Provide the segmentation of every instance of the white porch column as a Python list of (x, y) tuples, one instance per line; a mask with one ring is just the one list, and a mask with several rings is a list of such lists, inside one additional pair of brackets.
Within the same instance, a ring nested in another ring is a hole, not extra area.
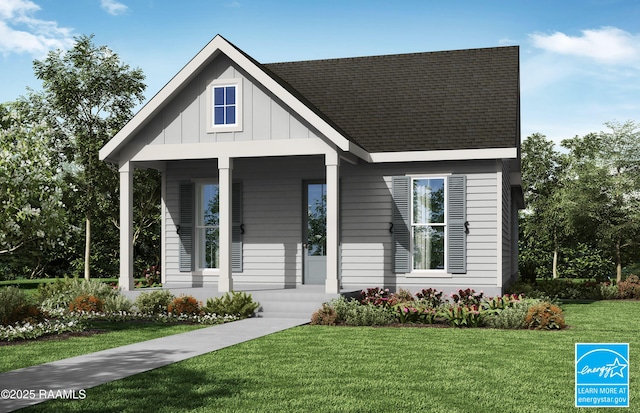
[(134, 289), (133, 266), (134, 261), (133, 258), (133, 176), (134, 168), (130, 161), (120, 163), (119, 167), (120, 211), (120, 259), (119, 286), (124, 290), (128, 291)]
[(339, 276), (340, 270), (339, 251), (340, 247), (339, 230), (339, 158), (337, 153), (332, 153), (325, 156), (326, 172), (326, 260), (327, 264), (325, 290), (327, 294), (337, 294), (340, 290)]
[(218, 292), (228, 292), (233, 290), (232, 269), (232, 211), (231, 206), (232, 198), (231, 194), (232, 188), (232, 179), (233, 159), (229, 158), (218, 158), (219, 180), (219, 259), (219, 269)]

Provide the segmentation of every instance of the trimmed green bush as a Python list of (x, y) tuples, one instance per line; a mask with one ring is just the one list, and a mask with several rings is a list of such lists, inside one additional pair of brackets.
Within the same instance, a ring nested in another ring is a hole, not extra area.
[(168, 306), (175, 297), (170, 291), (166, 290), (154, 290), (156, 291), (144, 292), (137, 296), (134, 303), (138, 310), (138, 311), (144, 314), (160, 314), (168, 312)]
[(600, 284), (600, 295), (601, 299), (606, 300), (608, 300), (617, 299), (619, 295), (618, 292), (618, 286), (612, 283), (606, 282)]
[(362, 326), (385, 325), (395, 322), (395, 316), (385, 306), (377, 305), (370, 303), (361, 303), (356, 300), (348, 300), (343, 297), (339, 297), (330, 302), (330, 306), (334, 308), (338, 317), (338, 320), (349, 326)]
[(518, 329), (525, 328), (525, 319), (528, 313), (530, 307), (538, 304), (542, 301), (538, 299), (525, 299), (514, 303), (509, 307), (507, 307), (493, 314), (486, 319), (486, 324), (488, 327), (500, 329)]
[(132, 310), (133, 304), (131, 300), (122, 294), (117, 295), (112, 297), (107, 297), (104, 301), (104, 311), (109, 313), (124, 312), (129, 312)]
[(14, 286), (0, 288), (0, 325), (10, 325), (20, 321), (31, 320), (37, 320), (42, 318), (42, 314), (34, 304), (29, 296), (25, 292)]
[(71, 303), (76, 297), (84, 295), (89, 296), (93, 296), (104, 302), (110, 297), (115, 297), (119, 295), (119, 290), (114, 288), (109, 285), (94, 279), (88, 280), (76, 278), (65, 278), (49, 284), (42, 284), (38, 290), (38, 294), (41, 304), (41, 308), (45, 311), (51, 311), (61, 309), (68, 309)]
[(204, 311), (211, 314), (215, 314), (220, 316), (227, 315), (235, 316), (241, 318), (246, 318), (251, 317), (260, 305), (253, 301), (251, 294), (243, 292), (230, 292), (221, 297), (211, 298), (207, 299), (206, 305), (203, 308)]

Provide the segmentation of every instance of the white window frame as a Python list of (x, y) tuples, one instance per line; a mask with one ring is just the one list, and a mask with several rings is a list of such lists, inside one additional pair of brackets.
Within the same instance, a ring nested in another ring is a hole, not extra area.
[(204, 236), (204, 230), (211, 227), (209, 226), (201, 225), (203, 214), (203, 205), (202, 207), (203, 197), (202, 193), (204, 185), (217, 185), (219, 190), (219, 183), (217, 179), (204, 179), (195, 181), (195, 203), (194, 238), (195, 270), (194, 272), (199, 275), (215, 275), (219, 274), (219, 268), (207, 268), (202, 266), (203, 259), (202, 252), (203, 246), (205, 241)]
[[(237, 132), (242, 131), (242, 115), (243, 109), (242, 94), (242, 78), (236, 78), (232, 79), (218, 79), (214, 80), (208, 85), (206, 93), (207, 129), (207, 133), (226, 132)], [(214, 89), (218, 87), (227, 87), (229, 86), (234, 86), (236, 93), (235, 105), (236, 111), (235, 124), (224, 124), (214, 125)]]
[[(411, 176), (410, 189), (410, 238), (411, 248), (410, 252), (411, 262), (411, 274), (418, 275), (436, 274), (441, 275), (447, 274), (447, 252), (448, 245), (447, 238), (448, 224), (447, 226), (448, 208), (448, 180), (446, 175), (418, 175), (414, 176)], [(444, 218), (443, 223), (416, 224), (414, 218), (414, 181), (422, 179), (442, 179), (444, 186)], [(443, 269), (415, 269), (415, 261), (414, 228), (418, 226), (423, 227), (436, 226), (443, 227), (444, 246)]]

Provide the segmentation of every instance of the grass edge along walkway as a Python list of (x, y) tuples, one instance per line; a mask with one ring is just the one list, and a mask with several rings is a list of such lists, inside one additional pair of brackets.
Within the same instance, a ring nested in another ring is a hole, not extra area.
[(125, 346), (8, 372), (0, 375), (0, 389), (13, 389), (32, 392), (27, 398), (0, 399), (0, 411), (7, 412), (42, 402), (52, 395), (76, 390), (71, 394), (83, 394), (87, 389), (106, 383), (190, 358), (299, 325), (307, 321), (300, 319), (259, 318), (249, 318), (241, 320)]

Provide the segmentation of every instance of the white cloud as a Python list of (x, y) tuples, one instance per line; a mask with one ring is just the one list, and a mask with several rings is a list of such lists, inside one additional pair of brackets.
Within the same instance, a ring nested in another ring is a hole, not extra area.
[(110, 14), (115, 16), (123, 14), (128, 11), (128, 6), (115, 0), (101, 0), (101, 7)]
[(625, 31), (614, 27), (603, 27), (595, 30), (583, 30), (581, 36), (572, 36), (559, 32), (551, 34), (542, 34), (538, 33), (530, 35), (534, 46), (541, 49), (558, 54), (585, 57), (607, 64), (636, 65), (640, 62), (640, 36)]
[(30, 1), (26, 0), (0, 0), (0, 17), (2, 20), (7, 19), (11, 19), (17, 16), (25, 14), (30, 12), (34, 12), (40, 9), (40, 7), (34, 3)]
[(40, 10), (40, 6), (29, 0), (0, 0), (0, 53), (27, 53), (39, 57), (43, 56), (50, 50), (58, 48), (67, 48), (73, 44), (72, 29), (59, 27), (57, 22), (41, 20), (33, 17), (36, 12)]

